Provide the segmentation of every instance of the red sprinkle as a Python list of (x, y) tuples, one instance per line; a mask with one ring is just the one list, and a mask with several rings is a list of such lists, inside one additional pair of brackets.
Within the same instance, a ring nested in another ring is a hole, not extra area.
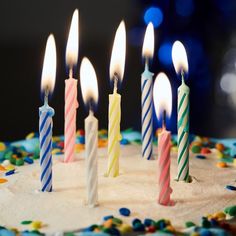
[(210, 154), (211, 152), (212, 151), (208, 148), (205, 147), (201, 149), (201, 154)]
[(155, 227), (151, 225), (151, 227), (150, 225), (147, 229), (147, 232), (152, 233), (156, 231), (156, 228)]

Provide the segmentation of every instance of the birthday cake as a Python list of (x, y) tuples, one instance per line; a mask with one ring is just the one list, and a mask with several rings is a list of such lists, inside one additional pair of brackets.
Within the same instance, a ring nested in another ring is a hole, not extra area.
[[(76, 146), (77, 152), (75, 161), (71, 163), (63, 163), (63, 137), (54, 137), (53, 148), (53, 192), (41, 192), (39, 156), (38, 139), (32, 135), (23, 141), (11, 143), (1, 143), (0, 188), (0, 235), (13, 235), (17, 233), (22, 235), (51, 234), (66, 232), (73, 234), (87, 235), (92, 232), (103, 234), (118, 235), (133, 231), (138, 235), (157, 231), (159, 235), (179, 235), (183, 232), (187, 235), (232, 235), (236, 232), (231, 219), (236, 215), (235, 180), (234, 151), (234, 140), (217, 140), (195, 137), (191, 145), (190, 164), (191, 183), (176, 181), (177, 171), (177, 149), (175, 139), (172, 140), (171, 163), (171, 187), (173, 191), (171, 198), (174, 202), (174, 206), (162, 206), (157, 203), (157, 160), (143, 160), (141, 156), (140, 133), (132, 131), (122, 132), (120, 166), (120, 175), (115, 178), (104, 177), (107, 167), (107, 143), (106, 134), (103, 130), (99, 136), (98, 165), (98, 207), (91, 208), (86, 205), (86, 190), (84, 140), (83, 134), (78, 136)], [(157, 147), (154, 145), (154, 157), (157, 157)]]

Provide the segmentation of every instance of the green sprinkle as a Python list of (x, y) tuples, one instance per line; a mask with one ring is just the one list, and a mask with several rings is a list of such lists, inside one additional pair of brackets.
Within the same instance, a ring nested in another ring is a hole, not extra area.
[(122, 224), (122, 220), (118, 218), (113, 218), (112, 221), (114, 224), (118, 225)]
[(29, 220), (25, 220), (27, 221), (22, 221), (21, 224), (26, 225), (31, 224), (33, 222)]
[(16, 159), (12, 157), (11, 156), (9, 160), (11, 164), (15, 165), (16, 163)]
[(74, 233), (70, 232), (63, 234), (66, 236), (74, 236)]
[(17, 159), (15, 163), (17, 165), (15, 166), (20, 166), (24, 165), (24, 161), (21, 157), (21, 159)]
[(227, 214), (229, 214), (231, 216), (236, 216), (236, 205), (235, 205), (233, 206), (232, 206), (225, 208), (224, 212)]
[(189, 221), (185, 222), (186, 229), (187, 228), (192, 227), (196, 225), (196, 224), (190, 221)]
[(191, 151), (194, 153), (200, 153), (201, 149), (201, 147), (196, 145), (194, 145), (193, 147), (192, 145)]

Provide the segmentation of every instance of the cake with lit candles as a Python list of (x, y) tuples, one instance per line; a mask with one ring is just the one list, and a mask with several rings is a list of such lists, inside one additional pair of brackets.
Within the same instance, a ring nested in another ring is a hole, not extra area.
[[(0, 236), (26, 235), (78, 235), (82, 236), (133, 235), (220, 235), (236, 235), (235, 219), (236, 215), (235, 180), (235, 163), (234, 159), (236, 155), (235, 140), (220, 140), (197, 136), (189, 135), (189, 87), (184, 83), (188, 68), (187, 55), (183, 45), (179, 40), (174, 43), (172, 52), (173, 62), (177, 75), (181, 76), (182, 83), (178, 90), (178, 135), (171, 135), (165, 120), (171, 115), (172, 105), (171, 85), (167, 75), (162, 72), (157, 75), (153, 86), (153, 73), (149, 71), (149, 60), (153, 57), (154, 43), (154, 29), (151, 22), (148, 26), (144, 39), (143, 55), (145, 59), (145, 70), (142, 75), (141, 83), (142, 97), (142, 111), (140, 115), (142, 122), (141, 132), (130, 129), (120, 132), (121, 112), (121, 96), (118, 91), (124, 75), (126, 40), (125, 24), (122, 20), (115, 35), (110, 66), (110, 76), (113, 92), (109, 97), (108, 114), (109, 118), (108, 130), (98, 130), (98, 122), (95, 109), (99, 94), (95, 69), (88, 58), (82, 58), (80, 70), (80, 84), (84, 103), (89, 112), (84, 124), (84, 129), (76, 132), (77, 80), (73, 78), (73, 67), (77, 64), (78, 38), (76, 32), (79, 12), (75, 10), (68, 39), (66, 58), (69, 69), (69, 78), (65, 83), (65, 131), (63, 136), (52, 136), (54, 110), (49, 105), (49, 98), (55, 83), (56, 59), (56, 47), (53, 35), (49, 36), (46, 46), (41, 87), (44, 98), (43, 105), (39, 110), (39, 134), (31, 133), (23, 140), (10, 143), (0, 142)], [(160, 127), (153, 136), (153, 108), (153, 103)]]
[[(104, 175), (107, 170), (107, 130), (99, 130), (98, 149), (98, 204), (95, 208), (87, 206), (87, 188), (86, 167), (84, 147), (84, 131), (77, 131), (76, 157), (74, 162), (68, 163), (63, 162), (63, 137), (53, 137), (53, 192), (41, 192), (39, 156), (38, 138), (33, 134), (28, 135), (27, 139), (9, 144), (1, 143), (0, 214), (0, 231), (15, 228), (22, 232), (38, 231), (45, 233), (88, 231), (112, 233), (114, 226), (120, 233), (134, 231), (142, 234), (149, 232), (159, 230), (170, 234), (177, 231), (186, 232), (201, 232), (205, 231), (214, 232), (221, 232), (227, 229), (231, 232), (234, 228), (227, 223), (236, 214), (235, 203), (235, 168), (233, 160), (235, 149), (233, 140), (216, 140), (196, 136), (192, 137), (190, 156), (190, 171), (192, 178), (192, 182), (176, 181), (178, 171), (177, 164), (177, 156), (176, 137), (172, 136), (171, 149), (170, 184), (172, 189), (171, 198), (174, 204), (173, 206), (164, 206), (158, 203), (157, 166), (156, 160), (146, 160), (141, 157), (141, 133), (130, 130), (122, 132), (119, 176), (109, 178)], [(153, 156), (157, 158), (157, 147), (154, 139)], [(128, 209), (128, 214), (121, 210)], [(228, 235), (226, 234), (211, 234), (215, 235)]]

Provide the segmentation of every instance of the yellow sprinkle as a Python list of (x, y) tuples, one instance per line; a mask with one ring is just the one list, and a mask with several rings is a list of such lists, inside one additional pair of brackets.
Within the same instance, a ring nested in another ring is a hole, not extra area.
[(236, 165), (236, 159), (234, 159), (233, 164), (235, 167)]
[(84, 144), (76, 144), (75, 146), (76, 152), (78, 152), (85, 149), (85, 148)]
[(132, 227), (130, 225), (126, 224), (122, 224), (122, 225), (118, 227), (119, 231), (123, 234), (123, 233), (127, 233), (132, 231)]
[(32, 139), (35, 135), (35, 134), (36, 133), (32, 132), (30, 133), (26, 136), (27, 141), (28, 139)]
[(2, 178), (0, 178), (0, 185), (1, 183), (5, 183), (9, 180)]
[(4, 167), (6, 168), (5, 169), (8, 171), (15, 170), (15, 167), (12, 165), (8, 165)]
[(53, 142), (57, 142), (60, 141), (60, 137), (58, 136), (53, 136), (52, 139)]
[(34, 230), (38, 230), (38, 229), (42, 228), (42, 222), (40, 221), (33, 221), (31, 224), (31, 225)]
[(226, 218), (226, 214), (223, 212), (218, 212), (213, 215), (215, 219), (216, 218), (218, 220), (225, 220)]
[(52, 154), (57, 154), (55, 153), (61, 152), (61, 150), (57, 148), (56, 148), (52, 150)]
[(200, 236), (200, 234), (196, 232), (193, 232), (193, 234), (192, 232), (190, 236)]
[(228, 167), (227, 163), (223, 162), (219, 162), (215, 165), (220, 168), (224, 168)]
[(100, 135), (105, 135), (109, 132), (107, 130), (103, 129), (102, 128), (99, 132)]
[(4, 151), (6, 148), (5, 144), (1, 142), (0, 143), (0, 151)]
[(177, 154), (178, 150), (178, 147), (177, 146), (173, 146), (171, 149), (172, 152), (176, 152)]

